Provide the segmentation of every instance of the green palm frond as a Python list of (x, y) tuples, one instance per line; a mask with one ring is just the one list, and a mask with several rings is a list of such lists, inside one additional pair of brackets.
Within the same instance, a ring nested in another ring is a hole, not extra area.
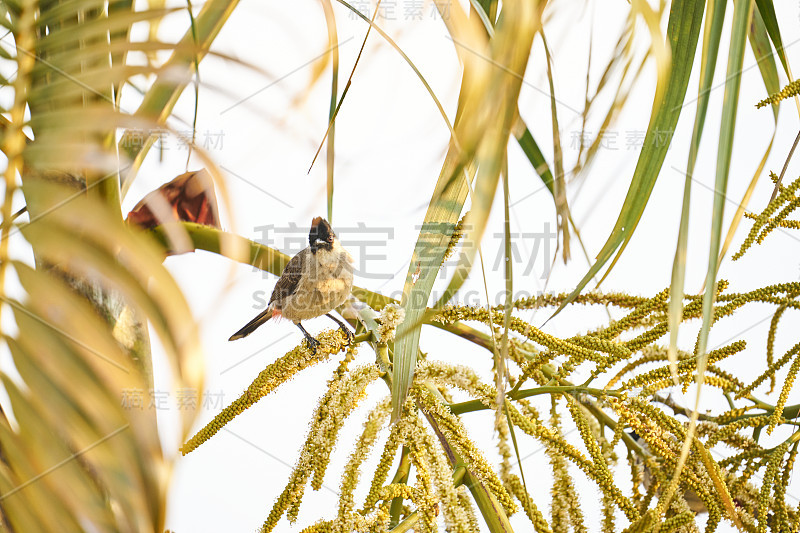
[[(148, 323), (164, 347), (174, 389), (201, 394), (204, 372), (197, 328), (181, 290), (162, 264), (164, 251), (153, 239), (124, 224), (120, 207), (120, 177), (132, 163), (116, 154), (119, 131), (148, 131), (164, 125), (156, 116), (120, 108), (121, 93), (134, 78), (152, 86), (168, 67), (170, 80), (190, 79), (195, 67), (189, 63), (164, 65), (128, 63), (129, 52), (164, 50), (196, 59), (199, 49), (181, 42), (131, 41), (131, 26), (144, 23), (153, 27), (180, 8), (134, 10), (129, 0), (5, 3), (2, 23), (11, 33), (0, 47), (0, 90), (13, 104), (2, 120), (2, 151), (8, 163), (0, 251), (0, 294), (3, 310), (12, 314), (16, 328), (4, 326), (3, 338), (15, 365), (0, 374), (9, 402), (0, 420), (0, 514), (9, 531), (164, 531), (172, 454), (162, 451), (154, 409), (148, 402), (154, 386)], [(9, 242), (31, 250), (36, 264), (10, 260)], [(28, 222), (12, 224), (11, 205), (22, 198), (27, 208)], [(178, 410), (182, 436), (189, 434), (196, 408)], [(19, 289), (8, 289), (11, 275), (19, 282)], [(216, 17), (215, 25), (222, 25), (227, 16)], [(215, 33), (202, 43), (208, 49)], [(166, 104), (161, 110), (168, 115), (172, 105)]]

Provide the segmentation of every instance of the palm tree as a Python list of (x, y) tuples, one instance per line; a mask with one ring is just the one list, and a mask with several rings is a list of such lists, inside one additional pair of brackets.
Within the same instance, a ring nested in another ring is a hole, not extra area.
[[(609, 126), (624, 106), (647, 60), (657, 64), (657, 89), (643, 146), (616, 224), (593, 265), (571, 293), (540, 302), (507, 302), (499, 308), (473, 309), (444, 307), (469, 275), (501, 181), (508, 224), (508, 145), (517, 143), (554, 201), (564, 261), (580, 241), (567, 203), (565, 175), (586, 173), (602, 140), (581, 143), (575, 167), (565, 171), (546, 30), (552, 6), (546, 2), (475, 0), (468, 5), (437, 2), (463, 70), (456, 113), (452, 121), (420, 71), (380, 26), (342, 0), (336, 0), (369, 25), (369, 33), (388, 42), (414, 70), (452, 133), (413, 254), (400, 303), (361, 287), (354, 290), (356, 313), (346, 315), (362, 342), (374, 348), (377, 364), (349, 369), (346, 358), (321, 401), (316, 420), (340, 424), (368, 383), (383, 378), (390, 392), (369, 417), (344, 476), (354, 487), (363, 461), (381, 428), (394, 428), (360, 516), (349, 492), (343, 492), (339, 516), (317, 528), (433, 528), (440, 503), (453, 528), (474, 526), (471, 498), (490, 531), (510, 531), (508, 516), (519, 505), (539, 532), (552, 528), (532, 500), (526, 483), (508, 467), (516, 430), (548, 443), (558, 490), (571, 491), (567, 463), (578, 465), (603, 492), (607, 508), (620, 510), (636, 528), (684, 527), (695, 515), (669, 500), (676, 489), (693, 488), (713, 518), (752, 528), (746, 519), (798, 521), (784, 500), (799, 436), (768, 449), (738, 440), (723, 431), (748, 418), (734, 409), (732, 395), (748, 399), (752, 389), (724, 374), (715, 363), (742, 350), (738, 343), (712, 353), (706, 348), (708, 332), (722, 303), (768, 301), (778, 306), (775, 323), (800, 293), (793, 284), (777, 292), (722, 297), (716, 273), (745, 209), (741, 207), (723, 240), (724, 193), (715, 200), (705, 293), (685, 298), (683, 288), (692, 172), (696, 161), (725, 18), (726, 0), (675, 0), (658, 8), (634, 0), (614, 55), (582, 112)], [(175, 107), (238, 1), (208, 0), (199, 8), (144, 7), (129, 0), (22, 1), (2, 2), (5, 35), (0, 41), (2, 152), (7, 163), (0, 235), (0, 324), (14, 366), (0, 371), (6, 410), (0, 418), (0, 509), (4, 527), (11, 531), (163, 531), (171, 462), (162, 448), (153, 410), (143, 408), (143, 393), (153, 388), (150, 334), (155, 333), (166, 350), (175, 389), (202, 390), (201, 348), (196, 325), (182, 292), (162, 263), (166, 253), (203, 249), (279, 274), (288, 259), (282, 253), (220, 230), (215, 217), (190, 216), (176, 207), (187, 179), (203, 181), (203, 209), (217, 211), (212, 187), (198, 174), (171, 181), (173, 216), (146, 202), (148, 223), (123, 217), (121, 203)], [(628, 245), (653, 190), (685, 100), (698, 98), (670, 293), (647, 298), (581, 296), (585, 286)], [(792, 79), (772, 1), (735, 0), (717, 154), (716, 191), (727, 191), (743, 54), (748, 41), (756, 53), (767, 94), (780, 93), (776, 54), (788, 79)], [(654, 401), (678, 411), (654, 384), (665, 375), (686, 380), (710, 373), (730, 397), (732, 412), (709, 418), (692, 411), (687, 427), (621, 391), (570, 382), (570, 365), (592, 360), (600, 377), (615, 363), (640, 356), (664, 363), (656, 376), (633, 366)], [(268, 367), (244, 394), (183, 446), (184, 454), (194, 450), (230, 420), (294, 374), (346, 348), (345, 338), (325, 333), (318, 360), (300, 346)], [(631, 314), (596, 333), (558, 340), (512, 315), (526, 305), (550, 306), (557, 311), (593, 299)], [(487, 349), (495, 363), (495, 383), (483, 384), (475, 375), (420, 361), (419, 339), (421, 327), (436, 326)], [(539, 63), (550, 79), (552, 143), (543, 150), (522, 117), (518, 100), (526, 70)], [(625, 497), (612, 481), (608, 450), (621, 439), (631, 452), (669, 468), (657, 469), (649, 496)], [(306, 452), (263, 527), (271, 530), (284, 513), (294, 518), (310, 473), (325, 470), (330, 452), (315, 445), (313, 429)], [(503, 464), (498, 474), (466, 436), (458, 416), (489, 407), (496, 409)], [(324, 0), (332, 77), (327, 148), (328, 212), (333, 198), (335, 119), (351, 83), (339, 91), (336, 22), (330, 0)], [(735, 478), (734, 460), (721, 466), (707, 451), (718, 441), (745, 446), (748, 475), (763, 466), (767, 479), (755, 504), (749, 477)], [(564, 439), (556, 411), (545, 423), (524, 399), (546, 393), (576, 420), (587, 455)], [(134, 39), (132, 28), (145, 23), (154, 29), (168, 14), (186, 14), (186, 33), (172, 40)], [(753, 400), (762, 427), (775, 428), (799, 408), (786, 405), (786, 387), (775, 405)], [(462, 242), (459, 265), (438, 303), (429, 299), (443, 259)], [(692, 317), (703, 321), (694, 354), (678, 351), (678, 324)], [(755, 224), (794, 227), (783, 219), (770, 219), (779, 205), (793, 205), (794, 185), (776, 189), (775, 201)], [(649, 28), (650, 48), (644, 57), (630, 53), (640, 19)], [(639, 430), (645, 413), (655, 433), (646, 449), (623, 429)], [(769, 358), (762, 382), (792, 360), (790, 377), (800, 370), (792, 351), (779, 366)], [(640, 343), (622, 342), (618, 335), (640, 327), (650, 332)], [(475, 400), (453, 404), (448, 387), (465, 387)], [(188, 438), (196, 412), (180, 410), (182, 437)], [(215, 182), (223, 179), (212, 158), (195, 147)], [(142, 94), (137, 109), (124, 109), (122, 95), (131, 90)], [(507, 232), (505, 281), (511, 295), (511, 251)], [(693, 68), (701, 73), (698, 90), (687, 93)], [(545, 57), (531, 58), (535, 39), (543, 42)], [(554, 353), (573, 357), (562, 367), (550, 363)], [(696, 426), (699, 419), (724, 428), (716, 433)], [(747, 191), (744, 206), (762, 171), (769, 149)], [(654, 341), (669, 331), (670, 343), (660, 352)], [(316, 426), (321, 435), (335, 435), (340, 427)], [(604, 108), (598, 93), (613, 92), (612, 103)], [(416, 469), (419, 487), (408, 487), (410, 469)], [(391, 484), (386, 479), (395, 456), (399, 464)], [(33, 260), (19, 260), (16, 249), (29, 249)], [(769, 102), (776, 121), (780, 97)], [(669, 14), (665, 32), (660, 28), (661, 14)], [(614, 439), (606, 439), (602, 427), (613, 428)], [(520, 388), (526, 380), (537, 381), (537, 388)]]

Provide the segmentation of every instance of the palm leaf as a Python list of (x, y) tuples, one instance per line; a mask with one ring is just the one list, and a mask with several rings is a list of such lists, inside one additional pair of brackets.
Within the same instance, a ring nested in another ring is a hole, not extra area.
[[(139, 235), (133, 235), (112, 210), (95, 200), (81, 195), (62, 205), (52, 204), (67, 196), (59, 187), (27, 181), (26, 194), (33, 204), (48, 211), (47, 215), (26, 225), (21, 232), (35, 248), (40, 265), (53, 265), (35, 270), (19, 262), (13, 265), (28, 299), (24, 303), (4, 298), (13, 311), (19, 334), (7, 340), (17, 371), (33, 394), (14, 390), (5, 382), (14, 418), (20, 422), (19, 430), (8, 430), (0, 441), (4, 451), (17, 446), (27, 451), (20, 464), (10, 461), (21, 491), (27, 481), (54, 504), (65, 503), (63, 523), (91, 524), (98, 531), (140, 530), (146, 522), (149, 530), (164, 530), (168, 462), (162, 453), (154, 412), (145, 406), (125, 406), (125, 393), (144, 394), (152, 388), (149, 361), (140, 358), (143, 347), (124, 334), (125, 312), (108, 323), (81, 293), (82, 287), (102, 286), (120, 296), (120, 300), (133, 306), (131, 316), (148, 319), (161, 338), (171, 365), (175, 389), (202, 391), (198, 336), (187, 305), (175, 283), (161, 264), (161, 251)], [(183, 433), (188, 433), (194, 418), (194, 410), (180, 410)], [(7, 512), (13, 527), (24, 528), (25, 520), (15, 523), (15, 512)], [(43, 532), (64, 530), (44, 524)], [(110, 500), (122, 510), (112, 514)], [(4, 511), (13, 505), (13, 500), (4, 503)]]
[[(774, 94), (780, 90), (780, 85), (777, 68), (763, 19), (759, 11), (754, 9), (749, 31), (749, 41), (757, 62), (761, 76), (768, 94)], [(771, 152), (777, 130), (777, 123), (780, 101), (770, 106), (773, 114), (774, 126), (770, 140), (745, 192), (742, 199), (739, 203), (730, 224), (720, 251), (718, 263), (724, 258), (740, 223)]]
[[(134, 392), (141, 397), (153, 388), (147, 325), (149, 321), (165, 349), (175, 389), (201, 391), (203, 374), (197, 328), (182, 294), (162, 263), (162, 248), (123, 223), (119, 206), (118, 166), (113, 139), (117, 128), (132, 124), (130, 115), (115, 106), (120, 89), (135, 75), (147, 79), (155, 69), (124, 64), (127, 51), (147, 46), (128, 42), (131, 25), (142, 22), (154, 23), (173, 10), (131, 11), (130, 1), (113, 2), (88, 1), (34, 6), (31, 2), (9, 6), (7, 25), (13, 33), (17, 53), (5, 55), (17, 64), (17, 77), (4, 90), (14, 92), (13, 107), (4, 119), (4, 155), (8, 160), (0, 253), (0, 299), (13, 313), (16, 330), (11, 335), (4, 320), (4, 337), (19, 378), (9, 379), (9, 370), (0, 376), (9, 399), (6, 411), (15, 424), (0, 416), (2, 515), (13, 531), (163, 531), (166, 517), (166, 498), (171, 461), (163, 453), (154, 411), (145, 405), (126, 405), (126, 394)], [(12, 227), (10, 208), (20, 174), (30, 222)], [(9, 260), (8, 243), (11, 239), (33, 252), (37, 267)], [(6, 294), (5, 271), (12, 267), (21, 288), (12, 295)], [(186, 434), (194, 421), (194, 409), (180, 410), (181, 433)], [(136, 127), (151, 127), (147, 120), (138, 118)], [(30, 139), (23, 132), (28, 127), (35, 133)], [(48, 513), (28, 512), (47, 507)], [(173, 45), (149, 43), (163, 49)]]
[(705, 291), (703, 299), (703, 321), (697, 342), (698, 365), (697, 376), (698, 384), (702, 384), (707, 357), (706, 348), (716, 293), (716, 283), (723, 218), (732, 150), (743, 58), (752, 12), (753, 0), (739, 0), (735, 5), (733, 27), (728, 62), (717, 158), (715, 188), (712, 213), (711, 238), (708, 269), (705, 284)]
[[(708, 360), (707, 345), (717, 288), (716, 283), (723, 219), (733, 142), (744, 53), (752, 14), (753, 0), (740, 0), (734, 3), (733, 24), (729, 51), (716, 170), (715, 191), (713, 201), (709, 260), (703, 299), (703, 319), (698, 338), (696, 350), (698, 360), (696, 373), (697, 393), (688, 431), (677, 465), (675, 474), (669, 488), (661, 497), (664, 502), (669, 502), (681, 471), (689, 455), (693, 440), (695, 427), (698, 417), (700, 394), (704, 380)], [(725, 507), (732, 519), (737, 520), (736, 512), (728, 494), (723, 492)], [(712, 476), (716, 474), (710, 470)]]
[[(445, 301), (456, 291), (468, 274), (488, 219), (509, 137), (509, 133), (516, 120), (518, 96), (534, 33), (539, 27), (540, 7), (512, 1), (504, 4), (494, 35), (485, 46), (481, 44), (484, 36), (467, 30), (468, 24), (458, 25), (458, 14), (448, 24), (448, 29), (459, 28), (459, 32), (451, 35), (465, 66), (455, 126), (455, 137), (448, 152), (414, 250), (405, 283), (402, 302), (406, 313), (405, 320), (398, 329), (393, 370), (392, 391), (393, 419), (397, 419), (413, 378), (419, 342), (421, 320), (453, 229), (462, 209), (469, 187), (469, 169), (477, 169), (476, 182), (459, 264), (440, 302)], [(450, 11), (457, 13), (456, 5)]]
[(578, 295), (586, 285), (616, 253), (618, 259), (631, 237), (643, 213), (659, 174), (670, 143), (669, 138), (674, 130), (681, 112), (695, 55), (704, 9), (704, 2), (696, 0), (676, 0), (671, 6), (667, 32), (667, 39), (672, 51), (671, 66), (662, 99), (655, 98), (660, 103), (654, 110), (630, 186), (614, 228), (598, 255), (596, 261), (570, 294), (557, 309), (553, 316), (558, 313)]
[(684, 183), (684, 191), (678, 238), (672, 272), (668, 315), (670, 335), (668, 356), (673, 379), (677, 381), (677, 347), (679, 327), (682, 318), (686, 259), (686, 253), (688, 245), (689, 215), (690, 211), (692, 178), (702, 136), (719, 47), (726, 6), (726, 0), (713, 0), (708, 6), (702, 52), (703, 61), (700, 66), (700, 76), (697, 105)]
[(786, 56), (774, 7), (774, 2), (771, 0), (755, 0), (756, 5), (761, 19), (763, 20), (764, 26), (776, 50), (778, 56), (788, 77), (792, 80), (791, 71)]

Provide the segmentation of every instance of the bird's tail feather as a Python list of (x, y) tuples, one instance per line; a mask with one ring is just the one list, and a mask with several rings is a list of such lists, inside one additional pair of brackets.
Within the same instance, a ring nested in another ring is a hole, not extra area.
[(246, 337), (267, 321), (273, 316), (273, 311), (271, 308), (267, 308), (259, 314), (257, 316), (229, 338), (229, 342)]

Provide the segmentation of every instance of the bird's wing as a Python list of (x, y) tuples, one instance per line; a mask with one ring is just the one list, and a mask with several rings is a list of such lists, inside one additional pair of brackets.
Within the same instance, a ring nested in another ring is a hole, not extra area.
[(308, 247), (294, 256), (285, 267), (273, 291), (269, 301), (270, 304), (277, 300), (279, 301), (293, 294), (296, 290), (302, 275), (303, 264), (305, 257), (309, 252)]

